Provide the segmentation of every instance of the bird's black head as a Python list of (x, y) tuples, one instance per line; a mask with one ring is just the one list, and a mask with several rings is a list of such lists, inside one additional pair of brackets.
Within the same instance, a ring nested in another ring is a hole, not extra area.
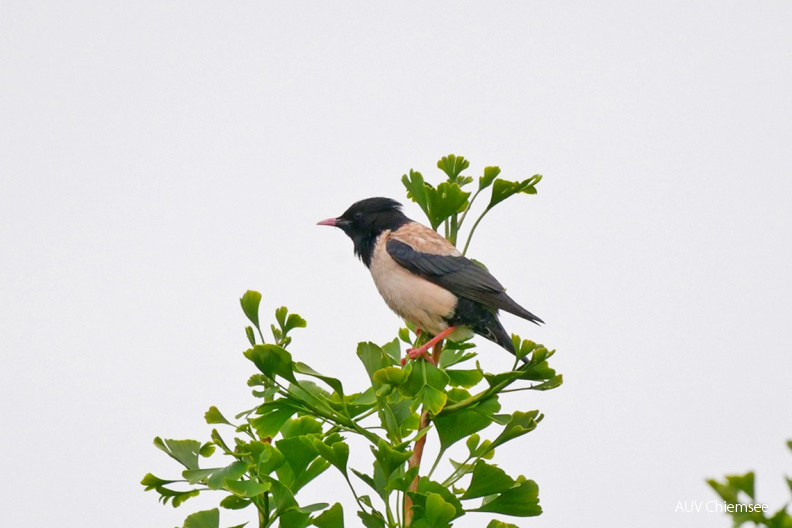
[(321, 221), (317, 224), (339, 227), (353, 240), (355, 253), (364, 263), (368, 267), (370, 265), (376, 239), (384, 230), (394, 230), (411, 221), (401, 212), (401, 204), (389, 198), (376, 197), (362, 200), (355, 203), (346, 210), (341, 216)]

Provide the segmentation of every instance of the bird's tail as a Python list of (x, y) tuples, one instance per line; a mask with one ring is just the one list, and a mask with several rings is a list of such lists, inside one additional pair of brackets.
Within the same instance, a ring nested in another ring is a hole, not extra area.
[[(484, 332), (479, 332), (482, 336), (494, 342), (509, 352), (513, 355), (517, 355), (510, 335), (506, 331), (498, 319), (495, 316), (493, 323), (487, 326)], [(520, 359), (525, 363), (528, 362), (524, 357)]]
[(544, 321), (521, 306), (517, 303), (504, 292), (498, 295), (498, 308), (535, 323), (536, 324), (544, 323)]

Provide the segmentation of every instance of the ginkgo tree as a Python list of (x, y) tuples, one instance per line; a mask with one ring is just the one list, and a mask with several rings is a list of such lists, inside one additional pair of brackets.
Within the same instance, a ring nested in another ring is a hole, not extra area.
[[(399, 330), (396, 338), (382, 345), (361, 341), (356, 352), (369, 383), (351, 390), (338, 379), (323, 375), (301, 361), (292, 340), (295, 330), (306, 326), (306, 320), (282, 307), (277, 310), (266, 338), (259, 317), (261, 294), (248, 290), (239, 301), (250, 324), (245, 330), (250, 346), (243, 354), (257, 370), (248, 381), (254, 400), (253, 406), (228, 418), (213, 406), (205, 414), (206, 423), (214, 426), (207, 441), (154, 438), (154, 444), (182, 466), (178, 477), (167, 479), (148, 474), (141, 481), (146, 490), (153, 490), (163, 503), (179, 506), (200, 493), (217, 492), (220, 507), (193, 513), (185, 519), (184, 528), (220, 528), (220, 509), (252, 511), (251, 520), (261, 528), (276, 526), (283, 528), (343, 528), (345, 508), (355, 508), (359, 523), (368, 528), (447, 528), (464, 515), (484, 515), (487, 528), (517, 528), (512, 524), (490, 516), (532, 517), (542, 513), (536, 482), (522, 475), (511, 475), (495, 462), (498, 448), (533, 431), (544, 418), (540, 410), (502, 412), (502, 401), (515, 391), (546, 391), (560, 386), (563, 378), (547, 363), (555, 351), (513, 334), (512, 338), (517, 355), (510, 371), (492, 374), (478, 358), (473, 341), (439, 343), (431, 357), (405, 362), (403, 347), (419, 346), (426, 337), (408, 326)], [(483, 217), (501, 202), (519, 194), (535, 194), (540, 174), (520, 181), (501, 180), (499, 167), (485, 167), (474, 191), (466, 190), (475, 180), (463, 173), (470, 165), (462, 156), (448, 155), (437, 162), (446, 179), (436, 186), (425, 181), (421, 173), (412, 170), (402, 178), (408, 197), (418, 204), (435, 230), (440, 229), (454, 245), (477, 197), (489, 189), (490, 199), (468, 231), (464, 252)], [(301, 489), (317, 478), (332, 478), (327, 472), (336, 472), (350, 491), (349, 504), (305, 504), (298, 500)], [(351, 467), (350, 440), (355, 437), (370, 448), (370, 464), (366, 467)], [(436, 435), (440, 452), (428, 463), (421, 459), (428, 435)]]

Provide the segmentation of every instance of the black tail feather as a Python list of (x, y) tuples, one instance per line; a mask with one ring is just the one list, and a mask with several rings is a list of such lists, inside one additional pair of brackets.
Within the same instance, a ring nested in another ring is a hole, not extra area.
[(498, 295), (498, 308), (515, 315), (530, 321), (536, 324), (544, 323), (544, 321), (521, 306), (517, 303), (504, 292)]
[[(517, 355), (511, 337), (501, 324), (495, 311), (469, 299), (459, 298), (454, 314), (449, 320), (449, 324), (465, 326), (473, 330), (477, 334), (497, 344), (512, 354)], [(542, 322), (539, 318), (523, 309), (503, 293), (505, 299), (510, 301), (513, 306), (511, 310), (504, 306), (503, 309), (534, 322)], [(519, 308), (520, 313), (512, 311)]]
[[(509, 352), (513, 355), (517, 355), (510, 335), (506, 331), (498, 319), (494, 316), (492, 323), (485, 328), (484, 327), (480, 333), (476, 328), (474, 331), (497, 344)], [(524, 363), (528, 363), (525, 357), (520, 358)]]

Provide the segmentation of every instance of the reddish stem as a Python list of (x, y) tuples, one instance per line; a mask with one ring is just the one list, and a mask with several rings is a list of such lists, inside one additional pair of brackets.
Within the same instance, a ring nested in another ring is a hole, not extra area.
[[(408, 462), (408, 469), (415, 467), (420, 466), (427, 435), (425, 434), (416, 441), (413, 453)], [(432, 355), (428, 359), (433, 365), (437, 366), (439, 362), (442, 349), (442, 338), (451, 331), (439, 334), (441, 338), (430, 343), (434, 345)], [(412, 501), (408, 494), (405, 497), (404, 509), (405, 527), (410, 527), (413, 515), (412, 508)], [(420, 416), (418, 431), (426, 428), (429, 424), (429, 411), (424, 410)], [(416, 492), (418, 488), (419, 477), (417, 474), (413, 481), (408, 488), (408, 492)]]

